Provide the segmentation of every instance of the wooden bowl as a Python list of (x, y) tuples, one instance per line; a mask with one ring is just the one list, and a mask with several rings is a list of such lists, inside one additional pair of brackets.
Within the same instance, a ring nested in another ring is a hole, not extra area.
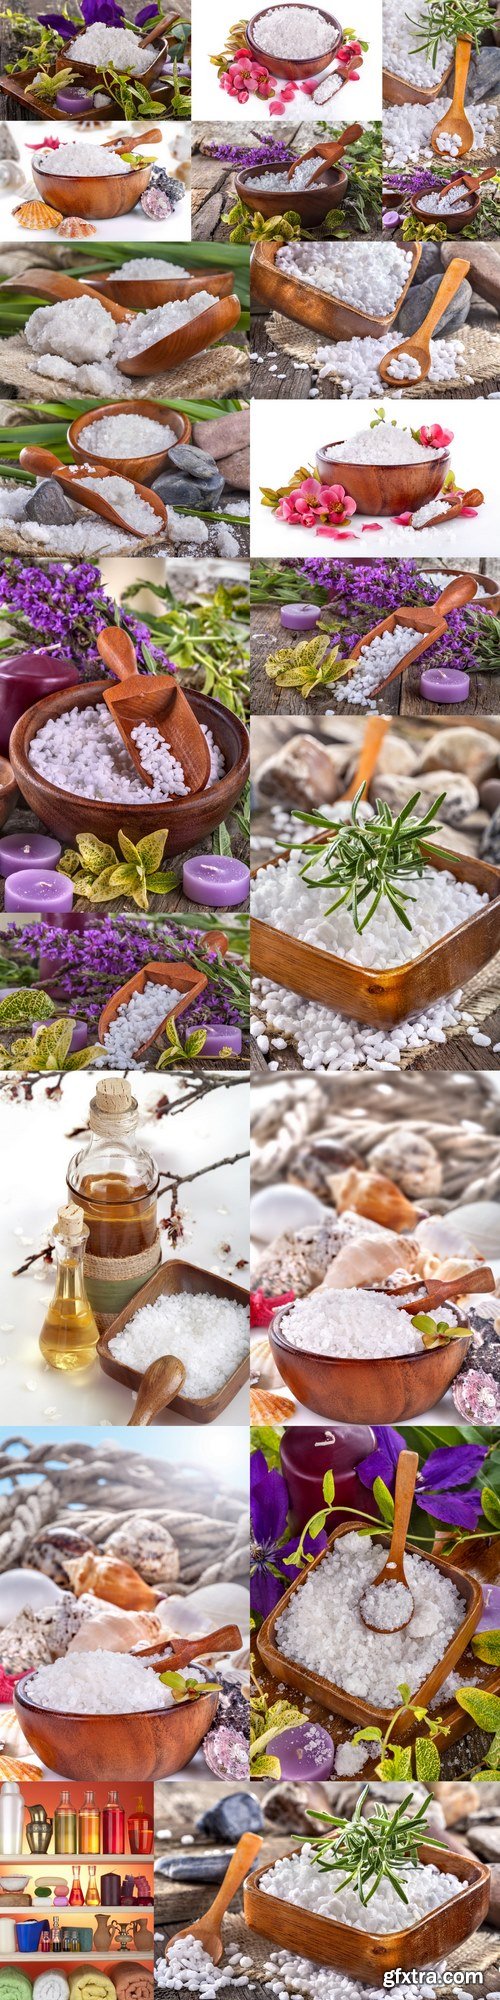
[(76, 706), (83, 707), (94, 704), (102, 698), (103, 682), (97, 682), (66, 690), (43, 699), (26, 712), (15, 725), (10, 741), (9, 751), (16, 780), (24, 799), (45, 825), (72, 845), (82, 827), (115, 846), (120, 828), (134, 841), (153, 831), (169, 825), (165, 853), (177, 854), (203, 840), (225, 819), (242, 792), (249, 770), (249, 737), (244, 724), (218, 701), (196, 692), (188, 692), (187, 697), (199, 721), (209, 727), (225, 758), (226, 770), (222, 778), (206, 792), (194, 796), (156, 803), (141, 802), (135, 806), (86, 799), (62, 790), (39, 776), (28, 756), (31, 739), (47, 721)]
[(390, 329), (398, 315), (413, 279), (421, 257), (422, 245), (418, 243), (411, 245), (412, 259), (406, 283), (392, 312), (382, 315), (368, 314), (328, 294), (315, 289), (304, 280), (291, 277), (276, 269), (276, 258), (280, 243), (260, 243), (255, 246), (251, 261), (251, 273), (257, 296), (268, 305), (331, 339), (349, 339), (356, 336), (377, 338)]
[(0, 757), (0, 828), (4, 826), (9, 817), (15, 803), (17, 792), (17, 782), (10, 764), (4, 757)]
[(202, 289), (218, 298), (228, 297), (232, 292), (234, 284), (234, 272), (229, 270), (217, 272), (210, 270), (192, 272), (188, 278), (165, 280), (126, 279), (126, 263), (123, 270), (103, 278), (96, 276), (95, 288), (122, 306), (150, 310), (176, 299), (188, 299)]
[(42, 199), (65, 216), (73, 216), (93, 220), (107, 220), (130, 213), (136, 206), (149, 184), (152, 168), (151, 164), (142, 168), (90, 177), (83, 177), (43, 172), (32, 164), (31, 170), (34, 183)]
[[(345, 1691), (329, 1678), (309, 1670), (290, 1660), (280, 1651), (276, 1641), (276, 1625), (291, 1597), (302, 1588), (308, 1576), (324, 1562), (336, 1541), (348, 1533), (365, 1528), (365, 1522), (353, 1520), (340, 1525), (329, 1538), (326, 1546), (308, 1567), (302, 1571), (280, 1600), (257, 1634), (257, 1647), (266, 1668), (273, 1678), (295, 1688), (331, 1713), (340, 1714), (360, 1728), (373, 1724), (385, 1731), (393, 1712)], [(456, 1665), (476, 1629), (481, 1614), (483, 1599), (481, 1586), (475, 1577), (470, 1577), (440, 1557), (425, 1552), (425, 1559), (455, 1584), (464, 1602), (464, 1617), (441, 1659), (412, 1696), (412, 1701), (427, 1707)], [(414, 1716), (406, 1711), (394, 1725), (392, 1740), (403, 1744), (412, 1735)], [(378, 1546), (389, 1549), (391, 1536), (387, 1533), (376, 1537)], [(408, 1539), (407, 1548), (411, 1553), (412, 1543)]]
[[(110, 1352), (109, 1343), (129, 1322), (132, 1316), (144, 1305), (155, 1302), (160, 1295), (209, 1292), (216, 1298), (226, 1298), (248, 1309), (250, 1293), (242, 1287), (205, 1269), (180, 1260), (167, 1260), (159, 1268), (151, 1279), (134, 1295), (134, 1299), (107, 1327), (100, 1337), (97, 1352), (101, 1366), (105, 1372), (137, 1393), (143, 1377), (139, 1371), (117, 1360)], [(240, 1364), (220, 1390), (205, 1397), (195, 1399), (179, 1393), (168, 1406), (166, 1417), (173, 1411), (185, 1420), (200, 1423), (212, 1423), (228, 1406), (249, 1378), (249, 1355)]]
[(454, 57), (450, 63), (441, 75), (436, 85), (430, 88), (418, 88), (387, 69), (383, 68), (382, 85), (384, 103), (402, 105), (409, 103), (429, 104), (437, 99), (444, 86), (451, 74), (454, 64)]
[[(66, 43), (65, 51), (57, 58), (56, 65), (57, 70), (68, 68), (68, 63), (89, 90), (98, 89), (102, 91), (105, 87), (104, 71), (83, 60), (77, 59), (73, 56), (69, 57), (69, 43)], [(163, 38), (160, 42), (156, 41), (152, 46), (152, 58), (148, 68), (143, 70), (131, 80), (149, 88), (162, 69), (164, 61), (169, 52), (167, 39)], [(83, 24), (81, 30), (75, 29), (75, 42), (78, 35), (85, 32)]]
[(124, 1715), (106, 1714), (95, 1716), (60, 1713), (37, 1705), (29, 1699), (28, 1686), (32, 1674), (22, 1675), (15, 1689), (16, 1712), (26, 1739), (42, 1763), (62, 1776), (77, 1780), (140, 1783), (174, 1775), (190, 1762), (205, 1737), (216, 1712), (218, 1693), (207, 1694), (165, 1710), (140, 1712)]
[(423, 1843), (418, 1851), (420, 1861), (433, 1863), (440, 1872), (453, 1872), (465, 1887), (447, 1902), (399, 1932), (382, 1934), (371, 1933), (323, 1916), (264, 1892), (260, 1886), (263, 1875), (269, 1872), (270, 1862), (249, 1876), (244, 1886), (244, 1914), (247, 1925), (290, 1952), (296, 1952), (371, 1985), (383, 1986), (385, 1974), (398, 1968), (405, 1971), (436, 1964), (476, 1931), (488, 1914), (490, 1895), (490, 1870), (472, 1855), (436, 1849)]
[[(500, 947), (500, 869), (474, 858), (446, 851), (440, 855), (433, 846), (422, 842), (422, 852), (426, 862), (439, 870), (448, 868), (458, 881), (472, 882), (481, 892), (486, 891), (490, 902), (411, 961), (389, 971), (365, 970), (342, 958), (297, 939), (256, 918), (251, 918), (252, 967), (255, 972), (308, 998), (336, 1008), (354, 1018), (375, 1026), (393, 1026), (413, 1012), (421, 1011), (458, 985), (462, 986), (493, 957)], [(290, 848), (261, 866), (276, 867), (280, 859), (289, 858)]]
[(169, 448), (138, 458), (129, 459), (109, 457), (89, 450), (85, 443), (85, 434), (95, 422), (104, 417), (125, 414), (135, 414), (155, 421), (174, 431), (177, 444), (188, 444), (191, 434), (191, 424), (189, 419), (160, 402), (130, 398), (124, 401), (103, 404), (91, 411), (87, 411), (71, 423), (68, 429), (67, 438), (77, 464), (105, 464), (109, 471), (126, 476), (145, 485), (150, 485), (168, 464)]
[(212, 306), (173, 332), (132, 356), (118, 361), (119, 370), (128, 376), (139, 376), (159, 373), (178, 366), (220, 340), (239, 322), (241, 309), (237, 296), (232, 296), (215, 300)]
[[(325, 168), (323, 186), (309, 189), (282, 191), (275, 196), (271, 190), (259, 192), (249, 188), (248, 181), (256, 176), (258, 169), (254, 166), (247, 169), (236, 177), (235, 186), (238, 197), (253, 212), (259, 212), (266, 218), (294, 209), (304, 224), (322, 221), (331, 208), (341, 205), (348, 187), (348, 174), (341, 168)], [(286, 165), (267, 165), (261, 170), (279, 178), (286, 170)], [(280, 246), (276, 244), (272, 246), (256, 246), (256, 248), (271, 247), (276, 251)]]
[[(103, 1044), (109, 1027), (121, 1008), (137, 992), (143, 994), (146, 984), (153, 983), (165, 988), (165, 1013), (164, 1020), (145, 1041), (137, 1045), (136, 1054), (142, 1054), (158, 1040), (164, 1029), (168, 1017), (176, 1021), (201, 993), (207, 985), (207, 977), (182, 961), (166, 962), (157, 960), (147, 963), (113, 994), (101, 1013), (98, 1029), (99, 1040)], [(169, 989), (180, 992), (183, 997), (172, 1007), (168, 1007)]]
[[(450, 451), (445, 448), (435, 452), (432, 460), (404, 465), (369, 465), (353, 464), (326, 456), (324, 448), (316, 451), (316, 462), (319, 479), (323, 485), (340, 483), (351, 497), (355, 499), (358, 513), (373, 516), (394, 516), (406, 510), (414, 512), (428, 501), (439, 496), (450, 462)], [(335, 441), (327, 449), (332, 450), (339, 441)]]
[[(272, 10), (274, 0), (268, 0), (268, 5), (252, 16), (246, 27), (245, 36), (253, 60), (267, 67), (271, 75), (281, 76), (291, 80), (299, 80), (318, 75), (328, 67), (342, 40), (342, 27), (335, 17), (322, 7), (314, 8), (332, 27), (332, 45), (323, 55), (295, 60), (273, 56), (264, 51), (256, 39), (256, 29), (263, 16)], [(285, 4), (282, 10), (285, 16), (286, 8)]]
[[(446, 227), (447, 235), (459, 233), (475, 219), (479, 211), (481, 200), (480, 194), (471, 192), (469, 202), (460, 208), (460, 212), (454, 215), (451, 211), (446, 213), (443, 218)], [(426, 224), (438, 224), (440, 218), (435, 214), (430, 214), (425, 205), (425, 196), (419, 199), (413, 198), (410, 203), (410, 209), (416, 218)]]
[(441, 1402), (464, 1361), (470, 1342), (450, 1342), (444, 1346), (398, 1357), (370, 1358), (335, 1358), (291, 1345), (283, 1330), (283, 1321), (289, 1308), (285, 1306), (273, 1315), (268, 1330), (271, 1351), (281, 1377), (298, 1402), (318, 1415), (338, 1422), (391, 1424), (412, 1420)]

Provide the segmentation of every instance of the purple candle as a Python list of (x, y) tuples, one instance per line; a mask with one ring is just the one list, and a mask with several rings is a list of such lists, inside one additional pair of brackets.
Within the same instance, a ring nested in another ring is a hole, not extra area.
[(248, 894), (250, 882), (250, 869), (239, 861), (227, 856), (201, 854), (185, 861), (183, 865), (183, 892), (189, 900), (210, 907), (229, 907), (242, 902)]
[(212, 1057), (228, 1055), (241, 1055), (242, 1049), (242, 1033), (240, 1029), (216, 1024), (212, 1024), (205, 1029), (206, 1038), (201, 1053), (201, 1057), (211, 1056)]
[(0, 874), (7, 876), (17, 870), (39, 868), (53, 870), (61, 857), (61, 846), (58, 841), (44, 834), (18, 832), (0, 839)]
[(62, 89), (56, 94), (56, 107), (70, 116), (89, 115), (93, 109), (93, 96), (81, 88), (75, 86)]
[(322, 607), (301, 603), (291, 604), (281, 606), (280, 620), (283, 627), (292, 631), (305, 632), (314, 628), (321, 614)]
[(17, 871), (7, 877), (5, 883), (4, 906), (5, 910), (36, 912), (46, 915), (60, 914), (71, 909), (73, 901), (73, 885), (67, 876), (47, 871), (26, 869)]
[(266, 1754), (280, 1759), (281, 1779), (285, 1781), (327, 1781), (332, 1775), (335, 1752), (333, 1742), (325, 1729), (319, 1724), (308, 1721), (283, 1731), (271, 1739), (266, 1746)]
[(454, 704), (463, 702), (468, 699), (470, 683), (468, 674), (457, 669), (432, 667), (423, 670), (420, 677), (420, 692), (424, 699), (439, 703)]
[[(87, 1045), (88, 1038), (87, 1027), (85, 1023), (80, 1021), (75, 1021), (73, 1025), (73, 1031), (70, 1046), (70, 1053), (80, 1050)], [(32, 1023), (31, 1033), (34, 1036), (39, 1028), (47, 1026), (51, 1024), (45, 1020), (37, 1020)], [(65, 1009), (61, 1008), (61, 1018), (69, 1018), (65, 1013)]]
[(324, 1504), (323, 1485), (325, 1473), (331, 1469), (335, 1482), (335, 1506), (337, 1510), (331, 1524), (331, 1531), (349, 1516), (347, 1509), (376, 1515), (370, 1487), (363, 1487), (357, 1476), (357, 1466), (375, 1447), (375, 1438), (370, 1426), (333, 1424), (325, 1427), (302, 1426), (285, 1431), (280, 1446), (281, 1467), (287, 1486), (295, 1523), (300, 1531)]
[(72, 662), (57, 652), (31, 650), (2, 659), (0, 663), (0, 754), (7, 755), (11, 731), (18, 720), (30, 707), (44, 696), (79, 683), (79, 674)]

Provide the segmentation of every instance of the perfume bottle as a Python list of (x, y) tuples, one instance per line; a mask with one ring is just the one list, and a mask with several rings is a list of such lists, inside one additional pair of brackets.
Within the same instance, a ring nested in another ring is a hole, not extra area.
[(89, 1232), (78, 1204), (71, 1202), (59, 1210), (57, 1222), (53, 1237), (57, 1266), (56, 1288), (46, 1314), (39, 1339), (40, 1350), (51, 1367), (68, 1372), (85, 1368), (94, 1360), (99, 1334), (98, 1329), (85, 1287), (83, 1262)]
[(142, 1796), (139, 1796), (135, 1810), (129, 1815), (127, 1824), (130, 1854), (150, 1854), (153, 1848), (154, 1832), (153, 1815), (144, 1809)]
[(64, 1789), (54, 1815), (54, 1844), (56, 1853), (74, 1855), (77, 1850), (77, 1820), (75, 1811), (71, 1804), (69, 1791)]
[(54, 1917), (53, 1921), (52, 1936), (52, 1952), (55, 1954), (60, 1954), (62, 1950), (62, 1943), (60, 1927), (60, 1922), (58, 1917)]
[(88, 1872), (88, 1884), (85, 1899), (86, 1905), (90, 1905), (99, 1906), (100, 1898), (100, 1894), (97, 1882), (95, 1864), (90, 1864)]
[(108, 1800), (103, 1812), (102, 1823), (103, 1853), (124, 1855), (125, 1849), (125, 1814), (118, 1797), (116, 1790), (110, 1790)]
[(85, 1901), (81, 1884), (80, 1875), (80, 1864), (78, 1863), (72, 1867), (72, 1884), (69, 1896), (69, 1905), (83, 1905)]
[(93, 1790), (86, 1790), (83, 1803), (78, 1814), (78, 1852), (85, 1855), (98, 1854), (100, 1850), (100, 1813), (96, 1804)]
[(89, 1110), (90, 1136), (68, 1165), (67, 1182), (70, 1201), (79, 1205), (89, 1232), (88, 1247), (85, 1260), (85, 1276), (88, 1298), (93, 1309), (102, 1311), (102, 1286), (106, 1285), (106, 1313), (120, 1312), (123, 1304), (123, 1261), (131, 1259), (136, 1276), (127, 1276), (127, 1295), (141, 1287), (161, 1263), (161, 1247), (157, 1223), (157, 1194), (159, 1175), (153, 1159), (139, 1144), (136, 1133), (139, 1111), (128, 1081), (123, 1075), (98, 1079)]

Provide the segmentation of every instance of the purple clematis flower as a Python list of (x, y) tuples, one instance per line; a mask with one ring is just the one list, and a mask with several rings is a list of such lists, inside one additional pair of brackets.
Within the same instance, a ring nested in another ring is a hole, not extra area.
[[(276, 1469), (269, 1470), (263, 1451), (255, 1451), (251, 1461), (251, 1549), (250, 1564), (252, 1609), (255, 1616), (265, 1619), (276, 1606), (298, 1572), (285, 1565), (284, 1558), (297, 1551), (300, 1536), (291, 1537), (287, 1532), (289, 1509), (289, 1497), (285, 1480), (281, 1472)], [(305, 1554), (317, 1555), (326, 1544), (326, 1532), (322, 1531), (313, 1541), (308, 1534), (303, 1543)]]
[(67, 20), (64, 16), (54, 13), (40, 15), (39, 20), (41, 25), (50, 29), (61, 37), (61, 39), (70, 41), (74, 39), (75, 33), (75, 23)]
[(148, 4), (142, 7), (135, 16), (135, 26), (141, 27), (154, 18), (158, 12), (158, 7), (155, 0), (148, 0)]
[(80, 9), (87, 28), (97, 22), (109, 26), (122, 26), (125, 19), (123, 8), (118, 4), (118, 0), (80, 0)]
[[(415, 1493), (416, 1504), (425, 1512), (438, 1521), (473, 1532), (482, 1514), (481, 1493), (473, 1484), (487, 1455), (487, 1447), (465, 1444), (458, 1446), (444, 1446), (433, 1451), (418, 1472)], [(357, 1467), (358, 1476), (364, 1486), (372, 1488), (375, 1480), (380, 1477), (391, 1492), (394, 1488), (396, 1468), (400, 1453), (407, 1448), (404, 1438), (394, 1428), (374, 1426), (377, 1447)], [(457, 1492), (459, 1487), (469, 1487), (468, 1492)]]

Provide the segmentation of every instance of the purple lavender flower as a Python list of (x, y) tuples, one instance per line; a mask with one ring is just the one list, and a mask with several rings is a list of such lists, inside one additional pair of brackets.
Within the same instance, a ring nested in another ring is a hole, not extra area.
[[(405, 558), (371, 562), (356, 558), (348, 562), (318, 557), (285, 564), (292, 576), (297, 573), (303, 575), (314, 590), (322, 592), (324, 608), (334, 611), (338, 626), (336, 633), (340, 658), (347, 658), (352, 650), (354, 627), (357, 639), (373, 627), (375, 611), (381, 619), (401, 606), (435, 604), (441, 584), (424, 578), (415, 559)], [(448, 613), (446, 634), (431, 647), (426, 655), (426, 665), (455, 666), (470, 674), (477, 674), (475, 639), (476, 623), (468, 608)]]
[[(86, 1021), (94, 1037), (100, 1014), (108, 999), (149, 960), (187, 959), (205, 943), (204, 955), (208, 965), (215, 965), (217, 954), (208, 948), (205, 931), (180, 928), (166, 918), (151, 920), (110, 914), (97, 918), (88, 912), (82, 932), (62, 932), (42, 919), (30, 922), (20, 931), (12, 924), (3, 934), (2, 947), (21, 968), (27, 962), (36, 969), (41, 961), (56, 957), (57, 969), (53, 976), (44, 977), (44, 986), (55, 999), (76, 1009)], [(240, 1012), (216, 981), (209, 980), (203, 994), (186, 1010), (182, 1020), (188, 1033), (197, 1026), (218, 1022), (225, 1026), (247, 1026)]]
[[(0, 560), (0, 607), (8, 616), (10, 626), (16, 636), (30, 645), (62, 647), (76, 665), (83, 681), (107, 677), (96, 644), (96, 634), (114, 622), (111, 600), (104, 590), (98, 566), (82, 561), (71, 565), (57, 562), (27, 566), (20, 558), (7, 556)], [(174, 665), (151, 639), (148, 626), (132, 613), (121, 611), (119, 620), (136, 645), (139, 670), (146, 671), (144, 648), (157, 671), (174, 671)]]

